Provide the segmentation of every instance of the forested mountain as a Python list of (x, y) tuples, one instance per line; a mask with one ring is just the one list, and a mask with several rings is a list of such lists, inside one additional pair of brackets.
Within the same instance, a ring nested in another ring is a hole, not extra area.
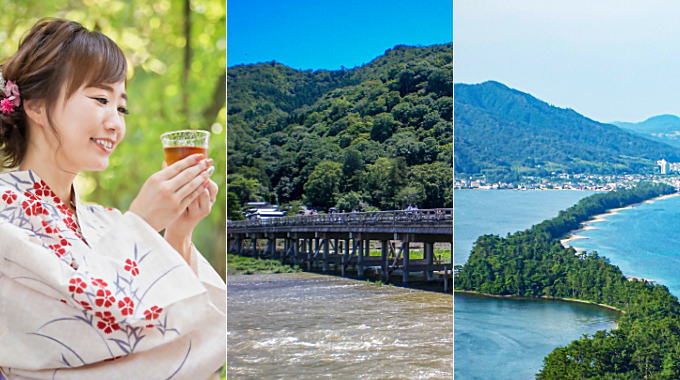
[(621, 128), (626, 129), (651, 139), (666, 143), (675, 146), (680, 147), (680, 117), (673, 115), (667, 114), (663, 115), (653, 116), (642, 122), (637, 123), (627, 122), (613, 122), (611, 123)]
[(626, 313), (618, 319), (618, 328), (611, 331), (599, 331), (591, 336), (584, 336), (564, 347), (555, 348), (544, 360), (544, 365), (537, 379), (680, 379), (680, 304), (665, 286), (652, 284), (646, 281), (628, 280), (617, 267), (595, 252), (578, 253), (572, 248), (563, 248), (559, 239), (584, 221), (608, 209), (629, 205), (664, 194), (675, 192), (674, 188), (668, 185), (647, 183), (632, 189), (593, 195), (583, 199), (554, 218), (503, 238), (495, 235), (483, 235), (476, 241), (467, 263), (457, 270), (454, 282), (456, 289), (506, 295), (579, 299), (612, 306)]
[(275, 62), (235, 66), (228, 69), (228, 167), (229, 203), (232, 209), (247, 201), (262, 200), (284, 204), (304, 202), (308, 206), (320, 208), (338, 207), (342, 209), (393, 209), (412, 203), (422, 208), (451, 206), (452, 177), (452, 44), (424, 47), (396, 46), (364, 66), (336, 71), (299, 71)]
[(555, 107), (528, 94), (509, 88), (501, 83), (490, 81), (479, 84), (455, 84), (455, 166), (457, 175), (486, 174), (499, 179), (513, 179), (520, 175), (545, 174), (553, 171), (575, 173), (596, 173), (601, 174), (643, 172), (651, 172), (656, 160), (664, 158), (670, 161), (680, 160), (680, 149), (647, 139), (612, 125), (598, 122), (583, 116), (573, 110)]

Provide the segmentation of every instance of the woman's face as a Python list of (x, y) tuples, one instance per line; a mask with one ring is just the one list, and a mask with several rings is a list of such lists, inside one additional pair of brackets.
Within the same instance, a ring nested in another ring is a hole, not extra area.
[(56, 153), (59, 166), (72, 172), (87, 171), (100, 171), (108, 168), (108, 160), (110, 155), (124, 137), (125, 133), (125, 115), (127, 111), (127, 97), (125, 93), (125, 82), (96, 85), (92, 87), (81, 87), (68, 99), (63, 100), (63, 94), (54, 109), (52, 115), (53, 124), (59, 136), (61, 147), (55, 140), (53, 148), (58, 149)]

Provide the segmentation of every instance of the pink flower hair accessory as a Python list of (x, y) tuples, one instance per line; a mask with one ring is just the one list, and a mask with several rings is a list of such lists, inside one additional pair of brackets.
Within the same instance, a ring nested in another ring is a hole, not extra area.
[(14, 108), (21, 106), (21, 100), (20, 93), (18, 85), (14, 82), (10, 80), (5, 81), (0, 71), (0, 90), (5, 99), (0, 100), (0, 112), (6, 114), (10, 114), (14, 112)]

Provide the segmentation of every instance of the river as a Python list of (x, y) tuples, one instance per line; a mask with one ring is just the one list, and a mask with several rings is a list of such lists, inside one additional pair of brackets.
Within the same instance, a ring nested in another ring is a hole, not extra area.
[(451, 379), (453, 372), (452, 296), (447, 294), (389, 286), (380, 286), (368, 282), (312, 273), (236, 275), (228, 277), (228, 336), (227, 379)]

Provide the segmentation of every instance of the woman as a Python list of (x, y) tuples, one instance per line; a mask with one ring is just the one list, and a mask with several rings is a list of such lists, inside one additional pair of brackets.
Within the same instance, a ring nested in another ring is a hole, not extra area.
[(212, 161), (200, 155), (190, 156), (157, 172), (146, 181), (127, 212), (80, 203), (72, 181), (79, 172), (104, 170), (112, 153), (125, 135), (126, 92), (126, 60), (120, 48), (105, 35), (87, 30), (77, 23), (53, 18), (39, 21), (20, 43), (18, 51), (0, 66), (0, 138), (5, 167), (18, 169), (0, 175), (0, 373), (10, 379), (208, 379), (225, 361), (225, 284), (191, 243), (192, 230), (210, 212), (218, 186), (208, 179)]

